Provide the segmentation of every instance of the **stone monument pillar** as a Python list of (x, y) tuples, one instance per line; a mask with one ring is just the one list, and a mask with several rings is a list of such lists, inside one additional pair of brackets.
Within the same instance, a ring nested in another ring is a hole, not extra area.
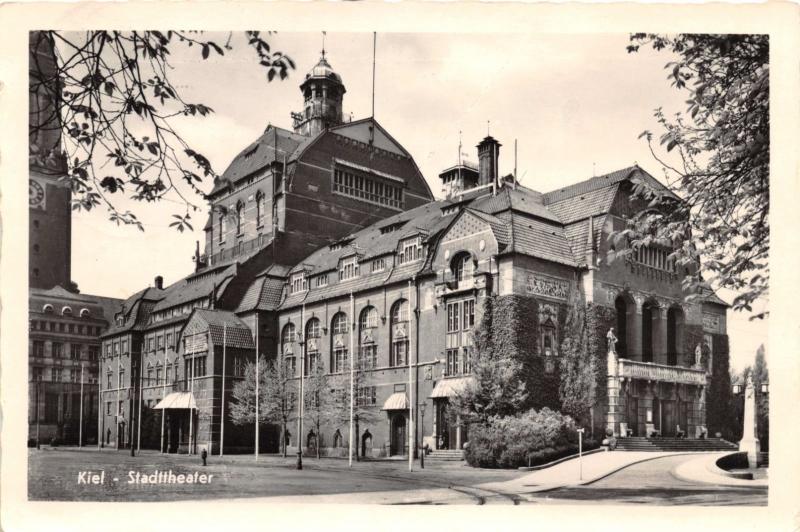
[(613, 431), (614, 436), (619, 436), (620, 410), (619, 398), (620, 392), (619, 365), (615, 345), (618, 340), (614, 334), (614, 330), (612, 327), (607, 334), (608, 345), (607, 364), (607, 397), (608, 401), (606, 419), (606, 427)]
[(744, 411), (743, 434), (742, 440), (739, 443), (739, 450), (747, 453), (749, 467), (753, 468), (757, 467), (757, 458), (760, 451), (760, 443), (757, 434), (757, 423), (755, 399), (755, 391), (752, 380), (751, 375), (748, 374), (745, 389), (745, 402)]

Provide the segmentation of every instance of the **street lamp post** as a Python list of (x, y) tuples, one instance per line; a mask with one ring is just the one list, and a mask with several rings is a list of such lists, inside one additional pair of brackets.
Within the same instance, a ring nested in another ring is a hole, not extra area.
[(420, 458), (420, 463), (421, 469), (424, 469), (424, 460), (426, 452), (424, 441), (424, 416), (426, 408), (426, 403), (423, 402), (419, 407), (420, 417), (420, 434), (422, 439), (422, 443), (420, 447), (421, 451)]
[(582, 436), (585, 430), (584, 428), (581, 428), (577, 430), (579, 437), (579, 480), (582, 480)]

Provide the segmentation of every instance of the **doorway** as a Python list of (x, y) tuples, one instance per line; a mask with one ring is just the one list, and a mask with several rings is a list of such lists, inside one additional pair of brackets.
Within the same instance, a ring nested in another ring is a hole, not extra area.
[(639, 436), (640, 432), (638, 426), (639, 422), (638, 415), (638, 397), (629, 396), (627, 397), (626, 414), (626, 418), (628, 427), (632, 432), (632, 436)]
[(675, 401), (669, 400), (661, 401), (662, 419), (662, 423), (661, 432), (663, 436), (672, 437), (676, 436), (677, 414)]
[(391, 424), (390, 456), (405, 455), (406, 433), (406, 419), (404, 414), (395, 414), (392, 419)]

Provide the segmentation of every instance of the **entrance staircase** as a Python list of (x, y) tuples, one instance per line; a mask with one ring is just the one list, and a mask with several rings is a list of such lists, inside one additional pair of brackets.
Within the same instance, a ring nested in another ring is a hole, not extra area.
[(720, 451), (739, 450), (737, 445), (720, 438), (694, 439), (663, 437), (656, 438), (634, 437), (628, 437), (626, 438), (618, 438), (616, 450), (621, 451), (633, 451), (672, 452), (687, 452)]
[(426, 459), (436, 461), (460, 461), (464, 459), (463, 452), (462, 450), (447, 450), (442, 449), (438, 450), (432, 450), (426, 457)]

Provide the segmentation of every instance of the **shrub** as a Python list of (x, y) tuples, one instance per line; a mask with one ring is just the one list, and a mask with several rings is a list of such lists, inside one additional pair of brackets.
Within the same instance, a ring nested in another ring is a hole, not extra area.
[(59, 446), (61, 442), (59, 438), (55, 437), (53, 437), (50, 441), (50, 445), (51, 447), (55, 447)]
[(574, 420), (570, 417), (543, 407), (540, 411), (531, 410), (518, 416), (494, 417), (488, 419), (486, 423), (471, 426), (469, 446), (465, 450), (465, 459), (471, 466), (490, 468), (512, 468), (524, 466), (543, 463), (577, 452), (578, 437)]

